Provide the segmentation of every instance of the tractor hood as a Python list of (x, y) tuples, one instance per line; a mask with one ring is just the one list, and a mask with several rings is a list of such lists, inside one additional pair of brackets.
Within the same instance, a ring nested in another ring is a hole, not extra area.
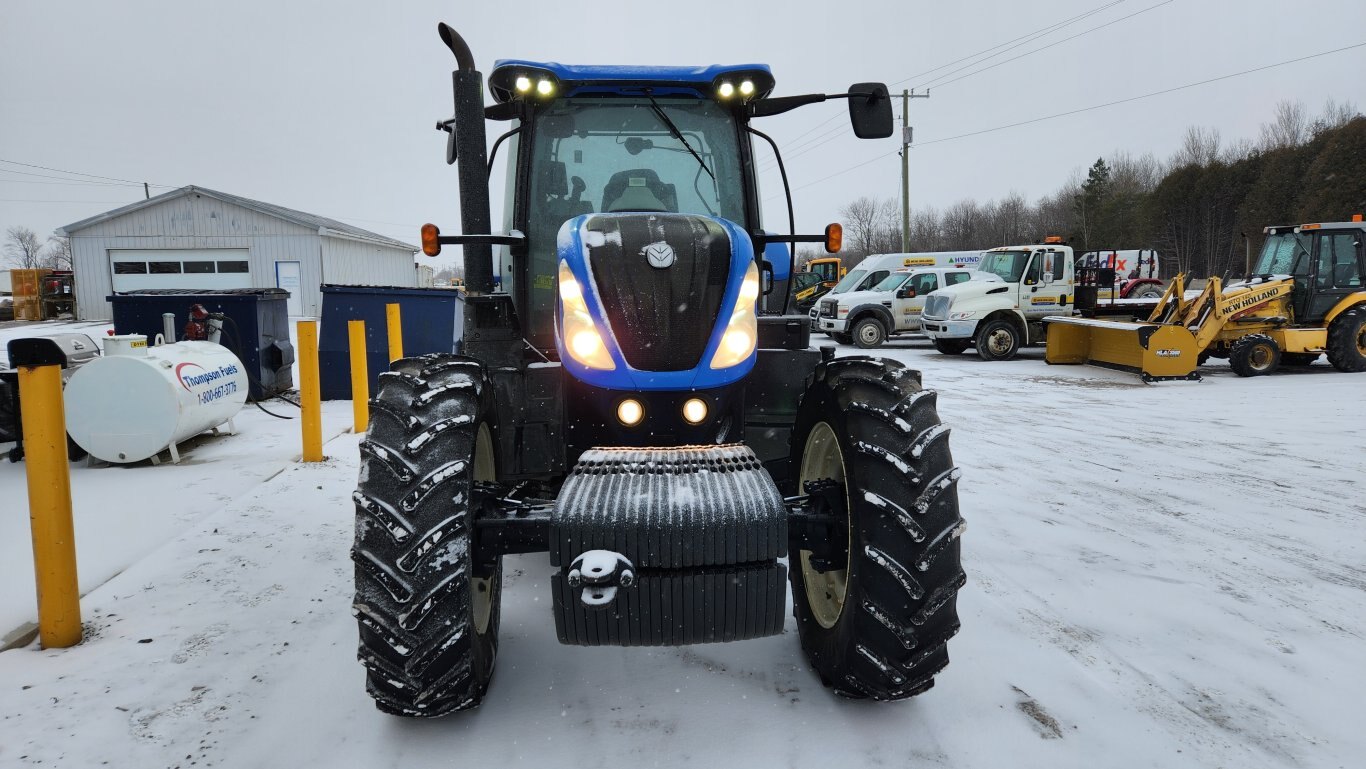
[(681, 390), (711, 388), (729, 384), (747, 375), (754, 365), (757, 325), (758, 274), (751, 239), (736, 224), (720, 217), (670, 213), (587, 214), (568, 220), (558, 232), (559, 282), (556, 341), (564, 367), (571, 375), (589, 385), (614, 390)]

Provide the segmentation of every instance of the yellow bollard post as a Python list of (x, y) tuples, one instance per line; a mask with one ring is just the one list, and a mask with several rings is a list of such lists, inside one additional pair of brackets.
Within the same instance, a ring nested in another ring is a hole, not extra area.
[(302, 437), (302, 462), (320, 462), (324, 459), (322, 449), (321, 409), (317, 327), (316, 321), (299, 321), (296, 326), (299, 346), (300, 394)]
[(351, 320), (348, 324), (353, 411), (353, 433), (358, 434), (366, 431), (368, 424), (368, 402), (369, 398), (366, 341), (365, 336), (365, 324), (363, 320)]
[(401, 309), (399, 304), (395, 303), (386, 304), (389, 358), (390, 363), (403, 357), (403, 350), (401, 325)]
[(60, 365), (20, 366), (18, 372), (33, 547), (41, 645), (45, 648), (64, 648), (80, 643), (83, 635), (80, 609), (61, 373)]

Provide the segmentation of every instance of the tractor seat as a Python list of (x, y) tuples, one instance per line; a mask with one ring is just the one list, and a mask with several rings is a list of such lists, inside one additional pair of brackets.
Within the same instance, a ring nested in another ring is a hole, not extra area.
[(663, 183), (653, 169), (635, 169), (618, 172), (611, 177), (604, 188), (602, 211), (607, 212), (626, 212), (630, 211), (651, 212), (677, 212), (677, 197), (674, 185)]

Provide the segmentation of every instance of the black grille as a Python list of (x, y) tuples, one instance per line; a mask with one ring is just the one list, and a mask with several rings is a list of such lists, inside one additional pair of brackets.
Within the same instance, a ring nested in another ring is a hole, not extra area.
[(830, 299), (832, 300), (826, 300), (821, 303), (821, 315), (824, 317), (828, 317), (832, 318), (836, 316), (838, 300)]
[[(587, 221), (586, 230), (603, 233), (601, 245), (589, 245), (588, 262), (614, 336), (629, 366), (641, 371), (675, 371), (691, 369), (699, 363), (717, 319), (729, 274), (731, 243), (726, 231), (713, 220), (698, 216), (675, 214), (596, 215)], [(664, 242), (674, 251), (674, 262), (665, 268), (652, 267), (645, 254), (645, 247)]]

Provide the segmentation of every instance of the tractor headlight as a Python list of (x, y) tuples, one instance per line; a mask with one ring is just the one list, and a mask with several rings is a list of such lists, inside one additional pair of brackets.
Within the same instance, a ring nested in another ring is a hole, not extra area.
[(729, 99), (735, 94), (735, 88), (733, 84), (727, 81), (720, 84), (717, 90), (718, 95), (723, 99)]
[(532, 82), (530, 78), (524, 75), (522, 75), (515, 78), (515, 88), (518, 93), (524, 94), (530, 91), (532, 87)]
[(561, 333), (566, 350), (576, 361), (589, 368), (613, 371), (616, 367), (606, 346), (588, 311), (582, 288), (573, 275), (566, 262), (561, 261), (559, 267), (559, 293), (561, 309)]
[(759, 293), (759, 275), (756, 263), (751, 262), (748, 268), (738, 296), (734, 311), (723, 333), (719, 347), (710, 364), (710, 368), (715, 369), (729, 368), (743, 362), (754, 352), (757, 342), (757, 315), (755, 306)]

